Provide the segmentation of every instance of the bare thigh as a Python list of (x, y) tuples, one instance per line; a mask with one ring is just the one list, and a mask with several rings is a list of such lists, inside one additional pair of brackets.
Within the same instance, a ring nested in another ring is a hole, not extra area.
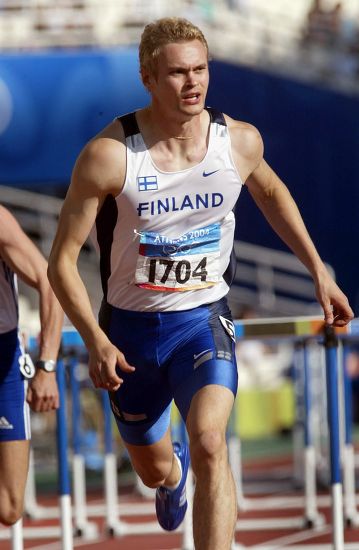
[(17, 501), (20, 497), (22, 499), (24, 494), (28, 470), (29, 458), (29, 450), (30, 444), (29, 440), (22, 440), (20, 441), (12, 441), (0, 442), (0, 502), (4, 495), (9, 495), (16, 498)]
[(214, 430), (219, 432), (225, 434), (230, 414), (233, 407), (234, 399), (233, 391), (223, 386), (212, 384), (204, 387), (196, 393), (192, 400), (189, 411), (186, 423), (190, 439), (194, 439), (204, 432), (210, 430)]

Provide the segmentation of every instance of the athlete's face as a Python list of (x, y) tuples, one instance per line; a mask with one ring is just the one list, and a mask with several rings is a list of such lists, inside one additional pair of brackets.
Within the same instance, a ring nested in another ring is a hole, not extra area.
[(197, 115), (203, 110), (209, 81), (208, 60), (207, 49), (198, 39), (187, 42), (171, 43), (162, 47), (158, 57), (156, 74), (147, 74), (147, 79), (143, 79), (151, 94), (153, 102), (160, 104), (163, 109), (189, 116)]

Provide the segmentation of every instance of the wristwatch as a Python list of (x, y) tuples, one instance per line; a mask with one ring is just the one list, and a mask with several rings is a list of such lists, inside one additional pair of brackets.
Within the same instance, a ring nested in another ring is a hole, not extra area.
[(35, 364), (35, 365), (37, 369), (41, 369), (47, 372), (55, 372), (56, 370), (56, 361), (51, 359), (49, 360), (37, 360)]

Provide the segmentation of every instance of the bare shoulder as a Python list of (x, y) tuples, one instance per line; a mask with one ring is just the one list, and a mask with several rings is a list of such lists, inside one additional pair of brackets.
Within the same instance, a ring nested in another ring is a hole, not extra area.
[(91, 140), (87, 144), (81, 152), (76, 162), (73, 172), (71, 186), (81, 188), (86, 187), (89, 192), (94, 191), (100, 193), (117, 195), (121, 191), (124, 181), (126, 170), (126, 150), (122, 126), (118, 121), (114, 121)]
[(225, 116), (231, 139), (232, 152), (234, 160), (244, 180), (253, 172), (260, 163), (263, 157), (263, 141), (260, 133), (256, 127), (246, 122), (235, 120), (227, 115)]
[(257, 128), (253, 125), (246, 122), (235, 120), (225, 115), (226, 120), (231, 136), (232, 145), (239, 154), (244, 157), (253, 157), (263, 152), (263, 143), (261, 135)]

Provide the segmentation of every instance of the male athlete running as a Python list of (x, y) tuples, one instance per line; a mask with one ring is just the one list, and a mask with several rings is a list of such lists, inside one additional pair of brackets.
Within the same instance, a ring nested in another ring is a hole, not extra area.
[[(194, 501), (194, 539), (196, 550), (225, 550), (230, 549), (237, 515), (234, 483), (228, 462), (225, 432), (237, 388), (237, 374), (234, 349), (234, 330), (226, 299), (233, 274), (234, 207), (244, 183), (273, 228), (301, 260), (312, 274), (327, 323), (342, 326), (353, 317), (347, 299), (330, 276), (311, 241), (294, 201), (285, 186), (264, 160), (262, 138), (255, 128), (205, 106), (209, 78), (207, 42), (201, 31), (187, 20), (167, 17), (147, 25), (142, 35), (139, 51), (142, 82), (151, 96), (147, 108), (118, 118), (87, 144), (76, 163), (49, 262), (49, 276), (54, 289), (65, 311), (81, 334), (89, 351), (89, 369), (94, 386), (108, 389), (114, 415), (135, 469), (146, 485), (156, 488), (156, 509), (159, 522), (167, 530), (175, 529), (183, 519), (187, 504), (184, 488), (190, 455), (196, 482)], [(100, 265), (104, 297), (99, 326), (93, 314), (86, 290), (77, 270), (78, 253), (94, 225), (94, 237), (100, 249)], [(172, 443), (169, 429), (171, 401), (173, 397), (185, 421), (189, 438), (189, 454), (186, 444)]]

